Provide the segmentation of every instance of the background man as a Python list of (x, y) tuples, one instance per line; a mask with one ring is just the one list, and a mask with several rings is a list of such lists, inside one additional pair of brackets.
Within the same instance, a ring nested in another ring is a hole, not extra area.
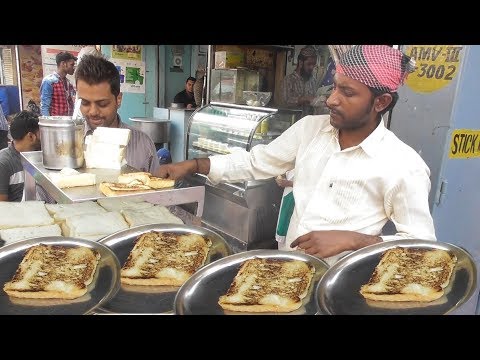
[(40, 134), (38, 122), (38, 115), (27, 110), (23, 110), (15, 116), (10, 126), (10, 132), (13, 140), (8, 147), (0, 151), (0, 201), (21, 201), (23, 196), (25, 176), (23, 167), (21, 160), (20, 152), (40, 150)]
[(319, 84), (318, 79), (313, 75), (313, 71), (317, 63), (317, 55), (316, 50), (312, 47), (309, 46), (302, 48), (297, 58), (297, 66), (295, 70), (284, 78), (282, 86), (282, 98), (285, 105), (294, 108), (301, 108), (303, 112), (303, 116), (313, 114), (313, 108), (311, 105), (312, 100), (314, 100)]
[(40, 95), (41, 105), (40, 103), (41, 114), (45, 116), (72, 116), (74, 107), (75, 95), (75, 89), (65, 75), (74, 75), (76, 58), (70, 52), (59, 52), (56, 56), (57, 71), (52, 74), (46, 76), (42, 81), (40, 88)]
[[(227, 155), (219, 155), (172, 164), (162, 165), (158, 176), (176, 179), (195, 172), (207, 175), (212, 183), (271, 178), (294, 168), (293, 189), (295, 204), (285, 241), (277, 246), (283, 250), (298, 248), (310, 254), (324, 259), (331, 265), (347, 253), (381, 241), (406, 238), (436, 240), (433, 222), (429, 209), (428, 196), (430, 189), (430, 170), (418, 153), (400, 140), (385, 127), (382, 115), (393, 108), (398, 98), (397, 90), (408, 74), (414, 70), (414, 61), (399, 51), (388, 46), (360, 45), (352, 48), (341, 57), (334, 78), (334, 89), (326, 103), (330, 111), (330, 115), (307, 116), (299, 120), (268, 145), (256, 145), (250, 152), (240, 151)], [(389, 219), (395, 224), (397, 235), (381, 236), (382, 228)]]
[(0, 150), (6, 148), (8, 145), (8, 123), (1, 106), (0, 107)]
[(193, 88), (196, 81), (196, 78), (190, 76), (186, 81), (185, 85), (185, 89), (176, 94), (174, 98), (174, 103), (183, 103), (187, 109), (195, 108), (197, 105), (195, 102)]

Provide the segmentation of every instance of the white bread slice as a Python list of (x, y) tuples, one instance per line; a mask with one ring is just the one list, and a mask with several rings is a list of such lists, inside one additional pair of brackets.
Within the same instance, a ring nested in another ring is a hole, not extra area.
[(155, 205), (151, 203), (146, 201), (141, 198), (128, 198), (128, 199), (121, 197), (110, 197), (108, 198), (99, 198), (97, 201), (98, 204), (108, 211), (134, 210), (141, 210), (153, 207)]
[(86, 201), (84, 202), (68, 204), (47, 204), (45, 205), (47, 209), (53, 215), (55, 222), (60, 222), (65, 221), (66, 218), (77, 215), (93, 213), (94, 214), (101, 214), (106, 213), (106, 210), (93, 201)]
[(0, 230), (0, 239), (4, 240), (7, 243), (33, 238), (51, 236), (61, 236), (61, 230), (59, 224), (55, 224), (51, 225), (41, 226), (4, 229)]
[(121, 128), (97, 127), (93, 133), (93, 141), (98, 142), (117, 145), (124, 146), (128, 145), (131, 133), (131, 129)]
[(80, 238), (104, 235), (101, 237), (114, 233), (118, 231), (127, 229), (129, 228), (122, 215), (118, 212), (107, 212), (100, 214), (86, 214), (71, 216), (66, 219), (66, 224), (70, 230), (70, 236)]
[(21, 202), (0, 202), (0, 229), (5, 229), (23, 227), (50, 225), (54, 223), (54, 219), (49, 214), (46, 209), (45, 205), (43, 201), (25, 201)]
[(253, 258), (243, 262), (229, 289), (225, 295), (220, 296), (218, 303), (225, 310), (244, 312), (290, 312), (301, 307), (302, 303), (302, 299), (306, 296), (310, 287), (315, 269), (312, 265), (306, 262), (298, 260), (286, 260), (257, 258)]
[(362, 285), (360, 292), (366, 299), (381, 301), (410, 301), (429, 302), (440, 298), (444, 293), (444, 288), (449, 284), (451, 276), (457, 260), (456, 256), (444, 250), (438, 249), (433, 250), (396, 247), (385, 252), (367, 284)]
[(98, 252), (92, 249), (85, 247), (68, 248), (64, 246), (39, 244), (28, 249), (24, 257), (18, 267), (11, 281), (5, 283), (3, 289), (8, 295), (13, 297), (39, 299), (46, 298), (74, 299), (84, 295), (87, 291), (87, 286), (92, 282), (100, 256)]
[(62, 188), (66, 188), (96, 185), (96, 175), (92, 173), (81, 173), (69, 175), (65, 175), (60, 172), (58, 173), (51, 172), (47, 175), (50, 179), (57, 187)]
[(209, 249), (212, 244), (211, 240), (198, 234), (178, 234), (171, 232), (163, 232), (151, 231), (141, 235), (134, 246), (121, 270), (121, 284), (152, 286), (153, 285), (169, 285), (180, 286), (204, 264), (208, 255)]
[(141, 210), (122, 210), (122, 213), (130, 227), (154, 223), (161, 224), (171, 223), (172, 224), (184, 224), (184, 222), (179, 218), (171, 213), (166, 207), (158, 205), (145, 209)]

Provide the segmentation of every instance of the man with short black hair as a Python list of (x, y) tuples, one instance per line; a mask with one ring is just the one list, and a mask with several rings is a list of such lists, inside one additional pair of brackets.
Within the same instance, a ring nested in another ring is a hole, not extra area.
[(77, 58), (70, 53), (65, 51), (66, 52), (59, 52), (56, 56), (57, 71), (52, 74), (48, 75), (43, 79), (40, 87), (41, 113), (44, 116), (72, 116), (73, 114), (75, 97), (75, 90), (73, 86), (66, 76), (67, 75), (73, 75)]
[(130, 139), (126, 147), (126, 153), (125, 157), (128, 165), (140, 171), (148, 172), (155, 174), (160, 165), (156, 153), (155, 145), (150, 137), (145, 133), (137, 129), (122, 122), (120, 116), (117, 111), (121, 105), (122, 99), (122, 94), (120, 91), (120, 75), (118, 70), (114, 64), (103, 57), (89, 54), (84, 56), (79, 64), (75, 73), (75, 79), (79, 98), (81, 101), (80, 106), (80, 110), (85, 119), (85, 136), (91, 134), (98, 127), (123, 128), (130, 129), (131, 133)]
[(201, 104), (196, 104), (193, 89), (195, 82), (196, 82), (196, 78), (191, 76), (187, 78), (185, 85), (185, 89), (176, 94), (174, 98), (174, 103), (183, 103), (187, 109), (195, 108), (196, 106)]
[(0, 201), (21, 201), (23, 197), (24, 185), (25, 178), (23, 166), (21, 160), (20, 152), (33, 151), (40, 150), (40, 134), (38, 120), (38, 116), (32, 112), (27, 110), (23, 110), (15, 116), (10, 126), (10, 132), (13, 140), (8, 147), (0, 151)]

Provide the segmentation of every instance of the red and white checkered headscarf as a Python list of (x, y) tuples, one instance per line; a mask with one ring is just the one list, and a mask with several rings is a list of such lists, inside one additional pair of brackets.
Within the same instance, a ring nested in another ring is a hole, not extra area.
[(396, 92), (403, 83), (409, 73), (415, 71), (415, 61), (400, 51), (391, 47), (384, 45), (356, 45), (343, 54), (340, 58), (336, 68), (336, 72), (344, 75), (361, 82), (367, 86), (387, 92)]

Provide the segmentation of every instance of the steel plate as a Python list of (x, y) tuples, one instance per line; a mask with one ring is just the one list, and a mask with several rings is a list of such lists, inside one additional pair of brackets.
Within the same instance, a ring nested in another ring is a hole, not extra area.
[[(320, 279), (326, 271), (328, 266), (324, 261), (318, 258), (295, 251), (263, 250), (251, 250), (226, 257), (211, 264), (203, 268), (188, 280), (184, 284), (178, 292), (175, 301), (175, 313), (181, 315), (198, 315), (203, 314), (228, 315), (261, 314), (257, 313), (238, 312), (223, 310), (218, 303), (219, 297), (227, 292), (242, 263), (247, 260), (257, 257), (262, 258), (292, 260), (299, 260), (308, 262), (314, 266), (316, 270), (310, 287), (307, 295), (303, 300), (303, 305), (297, 310), (287, 313), (277, 313), (283, 315), (314, 315), (318, 313), (318, 308), (314, 298), (314, 290)], [(262, 314), (271, 315), (276, 313), (260, 313)]]
[(84, 246), (98, 251), (101, 256), (92, 282), (88, 287), (87, 293), (79, 298), (70, 300), (56, 299), (26, 299), (9, 297), (2, 289), (0, 295), (0, 314), (45, 315), (70, 315), (91, 314), (98, 307), (113, 297), (120, 287), (120, 264), (113, 252), (107, 247), (96, 242), (81, 239), (57, 236), (59, 237), (45, 237), (23, 240), (3, 246), (0, 250), (0, 284), (3, 288), (4, 283), (11, 280), (23, 258), (26, 250), (31, 247), (39, 244), (52, 245), (60, 245), (68, 247)]
[[(473, 259), (469, 253), (464, 249), (448, 243), (420, 240), (395, 240), (371, 245), (350, 254), (340, 260), (329, 269), (319, 283), (316, 292), (318, 304), (322, 313), (338, 315), (382, 315), (386, 314), (425, 315), (437, 315), (446, 314), (461, 306), (473, 295), (476, 287), (476, 267)], [(411, 248), (430, 249), (440, 249), (449, 251), (457, 255), (457, 263), (454, 269), (450, 283), (445, 289), (445, 294), (440, 298), (431, 302), (395, 302), (367, 300), (359, 292), (361, 285), (368, 282), (384, 251), (398, 246)]]
[[(97, 313), (136, 314), (173, 314), (174, 300), (177, 292), (180, 287), (170, 286), (142, 286), (121, 284), (121, 286), (115, 297), (98, 309)], [(193, 233), (208, 237), (212, 242), (205, 264), (208, 264), (231, 254), (232, 252), (229, 246), (221, 236), (210, 230), (196, 226), (171, 224), (149, 224), (130, 228), (105, 237), (100, 242), (112, 249), (123, 266), (139, 235), (151, 231), (168, 231), (182, 234)]]

